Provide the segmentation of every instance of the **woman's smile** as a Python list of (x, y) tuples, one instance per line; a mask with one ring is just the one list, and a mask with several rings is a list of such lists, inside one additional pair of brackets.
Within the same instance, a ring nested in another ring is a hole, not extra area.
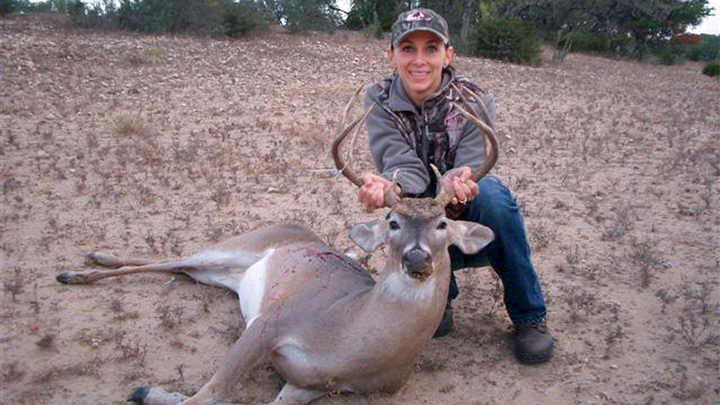
[(438, 91), (442, 82), (442, 69), (449, 64), (454, 52), (453, 48), (445, 45), (438, 36), (428, 31), (415, 31), (402, 38), (394, 49), (388, 51), (388, 55), (392, 66), (396, 68), (406, 93), (413, 103), (417, 106), (421, 106), (428, 96)]

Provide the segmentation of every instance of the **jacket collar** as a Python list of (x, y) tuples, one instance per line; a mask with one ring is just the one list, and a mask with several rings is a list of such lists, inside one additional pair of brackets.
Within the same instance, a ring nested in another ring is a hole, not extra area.
[[(396, 111), (407, 111), (415, 113), (418, 110), (412, 102), (406, 93), (399, 75), (396, 73), (391, 76), (390, 93), (388, 99), (388, 105), (391, 110)], [(451, 83), (455, 78), (455, 73), (453, 69), (444, 68), (442, 74), (442, 80), (440, 88), (437, 92), (430, 95), (425, 101), (425, 103), (445, 93)]]

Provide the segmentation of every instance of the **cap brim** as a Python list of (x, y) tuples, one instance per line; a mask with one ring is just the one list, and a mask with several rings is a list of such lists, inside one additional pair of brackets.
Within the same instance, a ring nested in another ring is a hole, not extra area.
[(423, 31), (430, 32), (436, 35), (440, 39), (441, 39), (443, 43), (447, 45), (449, 43), (449, 39), (439, 31), (431, 28), (425, 27), (418, 27), (409, 30), (406, 32), (392, 43), (392, 46), (395, 47), (408, 35), (414, 32)]

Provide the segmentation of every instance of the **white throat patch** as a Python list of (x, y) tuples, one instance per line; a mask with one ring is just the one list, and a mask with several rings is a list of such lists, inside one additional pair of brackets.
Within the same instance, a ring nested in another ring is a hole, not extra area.
[(407, 302), (427, 302), (432, 300), (436, 285), (437, 278), (435, 273), (422, 282), (412, 278), (404, 272), (393, 272), (380, 282), (381, 291), (391, 297), (398, 301)]

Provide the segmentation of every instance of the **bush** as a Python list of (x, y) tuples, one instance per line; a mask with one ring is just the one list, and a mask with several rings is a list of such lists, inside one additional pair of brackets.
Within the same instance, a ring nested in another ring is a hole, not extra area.
[(332, 32), (339, 25), (340, 17), (328, 7), (334, 4), (334, 0), (280, 0), (280, 4), (284, 13), (286, 26), (289, 31), (294, 33), (308, 31), (321, 31)]
[(84, 24), (86, 20), (86, 7), (82, 0), (75, 0), (67, 3), (67, 12), (70, 16), (71, 20), (74, 24)]
[(713, 62), (706, 64), (702, 70), (702, 73), (708, 76), (713, 77), (720, 76), (720, 62)]
[(11, 0), (11, 3), (16, 3), (13, 11), (28, 12), (49, 12), (53, 11), (53, 5), (51, 1), (36, 2), (32, 2), (32, 3), (28, 0)]
[(639, 48), (632, 39), (625, 36), (614, 36), (604, 33), (580, 30), (571, 32), (565, 35), (561, 42), (561, 46), (569, 45), (571, 51), (576, 52), (593, 52), (607, 55), (624, 56), (637, 56)]
[(148, 32), (177, 32), (188, 31), (206, 34), (217, 34), (238, 37), (267, 25), (259, 6), (252, 0), (233, 1), (229, 0), (120, 0), (119, 6), (112, 0), (104, 0), (102, 5), (96, 2), (89, 8), (83, 0), (71, 0), (66, 3), (66, 10), (74, 24), (88, 27), (109, 28), (120, 28)]
[(253, 31), (265, 28), (267, 24), (263, 17), (261, 12), (255, 7), (255, 3), (251, 1), (243, 1), (236, 3), (227, 3), (222, 15), (222, 23), (220, 29), (220, 33), (225, 36), (236, 37), (244, 36)]
[(197, 0), (122, 0), (118, 12), (118, 19), (121, 27), (137, 31), (152, 32), (172, 32), (189, 31), (209, 33), (219, 25), (222, 6), (213, 1)]
[(16, 0), (0, 0), (0, 15), (6, 15), (11, 13), (16, 10), (18, 5)]
[(507, 17), (505, 18), (486, 18), (477, 25), (472, 39), (471, 52), (485, 57), (532, 65), (539, 65), (541, 61), (541, 52), (540, 43), (536, 38), (530, 26), (524, 22)]

